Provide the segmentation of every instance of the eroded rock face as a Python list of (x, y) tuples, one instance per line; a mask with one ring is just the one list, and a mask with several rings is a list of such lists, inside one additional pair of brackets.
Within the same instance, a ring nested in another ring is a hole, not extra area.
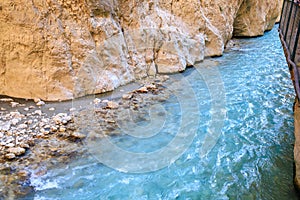
[(158, 73), (171, 73), (185, 70), (186, 66), (192, 65), (196, 62), (203, 60), (205, 56), (222, 55), (225, 45), (234, 34), (238, 36), (249, 36), (262, 35), (264, 31), (272, 28), (279, 12), (279, 1), (234, 0), (224, 1), (218, 0), (212, 1), (180, 0), (175, 1), (171, 0), (157, 1), (153, 0), (141, 1), (126, 0), (122, 1), (114, 0), (99, 1), (93, 0), (35, 0), (31, 1), (21, 0), (0, 1), (0, 94), (25, 98), (40, 98), (44, 100), (66, 100), (89, 94), (100, 93), (112, 90), (117, 87), (140, 78)]
[(269, 1), (246, 0), (244, 0), (237, 14), (236, 18), (234, 22), (234, 35), (239, 36), (254, 36), (263, 35), (264, 31), (272, 29), (273, 26), (281, 10), (281, 4), (280, 0), (274, 1), (273, 2)]

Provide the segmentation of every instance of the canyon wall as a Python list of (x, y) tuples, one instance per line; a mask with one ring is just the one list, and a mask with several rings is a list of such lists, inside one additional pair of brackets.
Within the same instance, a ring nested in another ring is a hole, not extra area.
[(280, 11), (280, 0), (266, 0), (262, 1), (252, 0), (216, 0), (212, 1), (200, 0), (145, 0), (139, 1), (127, 0), (0, 0), (0, 94), (25, 98), (39, 98), (50, 101), (70, 99), (86, 95), (110, 91), (119, 86), (144, 77), (158, 73), (170, 73), (182, 71), (188, 66), (203, 60), (205, 56), (217, 56), (222, 55), (226, 43), (234, 36), (257, 36), (272, 28)]

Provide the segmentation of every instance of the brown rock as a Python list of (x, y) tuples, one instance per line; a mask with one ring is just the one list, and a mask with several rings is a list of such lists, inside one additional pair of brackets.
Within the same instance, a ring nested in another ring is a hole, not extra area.
[(83, 139), (87, 136), (83, 134), (78, 132), (74, 132), (70, 134), (72, 135), (71, 136), (77, 139)]
[(6, 155), (5, 153), (5, 158), (9, 159), (13, 159), (17, 156), (13, 153), (7, 153)]
[(18, 156), (19, 155), (23, 155), (26, 151), (24, 148), (20, 147), (12, 147), (13, 148), (9, 148), (7, 151), (10, 153), (12, 153)]
[(144, 86), (140, 88), (135, 91), (142, 93), (147, 93), (148, 91), (147, 87)]
[(107, 104), (107, 108), (113, 109), (117, 109), (119, 106), (119, 104), (115, 102), (111, 101), (108, 101)]
[(133, 94), (131, 93), (127, 94), (122, 95), (122, 98), (128, 100), (132, 98)]

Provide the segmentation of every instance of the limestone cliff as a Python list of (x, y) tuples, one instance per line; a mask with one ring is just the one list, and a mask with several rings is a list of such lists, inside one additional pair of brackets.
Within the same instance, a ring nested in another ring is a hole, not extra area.
[(262, 1), (252, 0), (217, 0), (213, 1), (195, 0), (144, 0), (140, 1), (126, 0), (6, 0), (0, 0), (0, 94), (25, 98), (33, 98), (37, 97), (46, 100), (61, 100), (70, 99), (88, 94), (99, 93), (112, 90), (117, 87), (148, 75), (153, 75), (157, 73), (169, 73), (183, 71), (186, 67), (204, 59), (205, 56), (221, 55), (227, 42), (233, 35), (240, 36), (251, 36), (262, 35), (264, 31), (272, 28), (279, 12), (279, 0), (266, 0)]

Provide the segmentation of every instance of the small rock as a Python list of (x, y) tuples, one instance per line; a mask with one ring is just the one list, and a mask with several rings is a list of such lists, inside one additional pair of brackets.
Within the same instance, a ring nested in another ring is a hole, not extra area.
[(29, 111), (29, 108), (27, 107), (23, 109), (25, 110), (23, 111)]
[(9, 148), (14, 147), (15, 147), (15, 144), (13, 143), (9, 143), (5, 145), (5, 146)]
[(11, 124), (15, 125), (19, 123), (19, 119), (14, 118), (14, 119), (11, 120)]
[(140, 88), (135, 91), (142, 93), (147, 93), (148, 91), (147, 87), (144, 86)]
[(10, 102), (15, 101), (11, 98), (1, 98), (0, 101), (5, 102)]
[(6, 111), (6, 109), (2, 107), (0, 109), (2, 111)]
[(18, 127), (18, 129), (26, 129), (28, 126), (25, 124), (20, 124)]
[(17, 102), (10, 102), (12, 108), (18, 107), (16, 106), (20, 104)]
[(97, 98), (96, 97), (93, 101), (94, 104), (99, 104), (101, 101), (101, 99)]
[(29, 148), (29, 145), (25, 143), (21, 142), (23, 143), (20, 143), (20, 147), (25, 148)]
[(167, 79), (168, 81), (169, 77), (168, 75), (164, 75), (163, 77), (166, 81)]
[(26, 151), (24, 148), (20, 147), (11, 147), (13, 148), (9, 148), (7, 151), (10, 153), (12, 153), (16, 155), (21, 155), (25, 153)]
[(64, 127), (60, 127), (59, 130), (59, 132), (65, 132), (66, 130), (66, 128)]
[(73, 112), (77, 109), (75, 108), (70, 108), (69, 111), (71, 112)]
[(52, 131), (50, 132), (56, 132), (58, 130), (55, 126), (51, 126), (50, 130)]
[(71, 136), (75, 138), (82, 139), (86, 137), (87, 136), (83, 134), (78, 132), (74, 132), (70, 134), (72, 135)]
[(35, 103), (37, 103), (42, 100), (38, 98), (35, 98), (33, 99)]
[(25, 178), (29, 176), (29, 172), (25, 171), (26, 170), (22, 170), (20, 171), (16, 174), (20, 177)]
[(41, 110), (36, 110), (33, 114), (42, 116), (40, 115), (42, 115), (42, 111)]
[(44, 129), (50, 129), (50, 125), (46, 125), (45, 124)]
[(125, 94), (121, 97), (124, 99), (127, 99), (128, 100), (132, 98), (133, 94), (131, 93), (127, 94)]
[(157, 88), (154, 84), (151, 84), (144, 86), (148, 89), (156, 89)]
[(13, 159), (17, 156), (13, 153), (7, 153), (9, 154), (5, 154), (5, 157), (8, 159)]
[(35, 104), (38, 106), (42, 106), (45, 105), (45, 102), (43, 101), (39, 101)]
[(10, 129), (11, 125), (11, 123), (9, 122), (1, 122), (0, 120), (0, 131), (8, 131)]
[(50, 110), (48, 111), (54, 111), (56, 109), (52, 107), (48, 109)]
[(119, 106), (119, 104), (115, 102), (111, 101), (108, 101), (107, 104), (107, 108), (113, 109), (117, 109)]

